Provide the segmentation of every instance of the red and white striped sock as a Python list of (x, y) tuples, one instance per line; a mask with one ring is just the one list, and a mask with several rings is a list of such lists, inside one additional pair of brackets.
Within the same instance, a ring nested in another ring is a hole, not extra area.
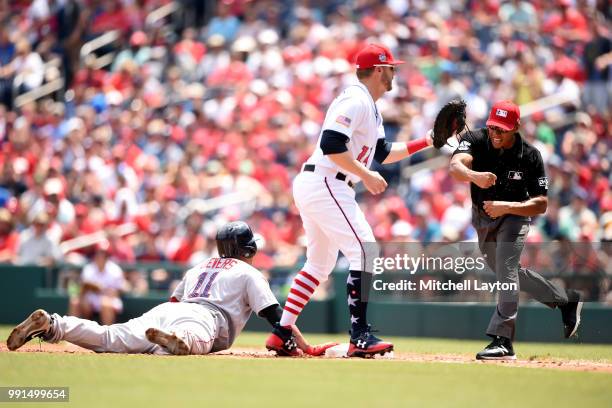
[(280, 326), (290, 326), (295, 324), (299, 315), (313, 294), (319, 284), (319, 281), (311, 275), (301, 270), (295, 277), (293, 281), (285, 304), (280, 322)]

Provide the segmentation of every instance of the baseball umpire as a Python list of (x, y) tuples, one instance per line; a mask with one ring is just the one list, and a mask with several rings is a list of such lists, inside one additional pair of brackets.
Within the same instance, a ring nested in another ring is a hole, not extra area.
[(524, 140), (519, 133), (520, 119), (520, 108), (511, 101), (499, 101), (493, 105), (485, 127), (472, 132), (467, 132), (463, 134), (450, 162), (450, 173), (456, 180), (471, 183), (472, 213), (472, 223), (477, 231), (480, 249), (500, 283), (515, 283), (518, 290), (505, 290), (498, 293), (497, 307), (492, 316), (486, 332), (493, 340), (487, 347), (476, 355), (476, 359), (516, 359), (512, 345), (518, 308), (519, 290), (527, 292), (530, 296), (552, 308), (560, 308), (566, 338), (573, 336), (579, 326), (582, 303), (578, 292), (561, 288), (531, 270), (521, 267), (519, 263), (532, 216), (546, 213), (548, 182), (541, 156), (537, 149)]

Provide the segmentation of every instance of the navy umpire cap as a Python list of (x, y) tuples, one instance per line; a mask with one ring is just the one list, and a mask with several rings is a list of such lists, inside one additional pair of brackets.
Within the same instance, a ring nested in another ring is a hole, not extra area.
[(216, 239), (219, 255), (223, 258), (237, 258), (241, 257), (246, 258), (251, 258), (257, 253), (257, 248), (254, 236), (250, 227), (244, 221), (235, 221), (223, 225), (218, 231), (216, 235)]

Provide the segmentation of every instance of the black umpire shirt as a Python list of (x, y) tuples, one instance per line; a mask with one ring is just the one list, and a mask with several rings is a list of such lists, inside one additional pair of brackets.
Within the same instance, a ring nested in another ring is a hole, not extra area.
[(470, 154), (473, 158), (472, 169), (479, 172), (490, 172), (496, 175), (496, 184), (487, 189), (483, 189), (471, 182), (471, 195), (473, 204), (482, 210), (484, 201), (495, 200), (521, 202), (533, 197), (547, 195), (548, 185), (548, 180), (545, 173), (543, 161), (538, 150), (527, 142), (517, 132), (513, 147), (509, 149), (494, 149), (489, 139), (486, 128), (481, 128), (471, 133), (467, 132), (462, 137), (458, 147), (453, 154), (464, 153)]

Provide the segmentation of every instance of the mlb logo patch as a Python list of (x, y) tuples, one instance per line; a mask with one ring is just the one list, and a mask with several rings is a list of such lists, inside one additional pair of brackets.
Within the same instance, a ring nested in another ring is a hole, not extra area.
[(466, 151), (470, 149), (471, 143), (465, 140), (462, 140), (457, 148), (458, 151)]
[(336, 122), (346, 127), (350, 127), (351, 123), (351, 119), (345, 116), (341, 115), (339, 115), (336, 120)]
[(497, 116), (501, 117), (506, 118), (508, 114), (508, 111), (501, 109), (497, 109), (496, 112), (496, 116)]
[(548, 184), (549, 186), (548, 178), (546, 177), (541, 177), (539, 178), (538, 179), (538, 184), (540, 187), (544, 187), (547, 191), (548, 189)]
[(509, 171), (508, 175), (508, 179), (515, 180), (522, 180), (522, 172), (516, 171)]

